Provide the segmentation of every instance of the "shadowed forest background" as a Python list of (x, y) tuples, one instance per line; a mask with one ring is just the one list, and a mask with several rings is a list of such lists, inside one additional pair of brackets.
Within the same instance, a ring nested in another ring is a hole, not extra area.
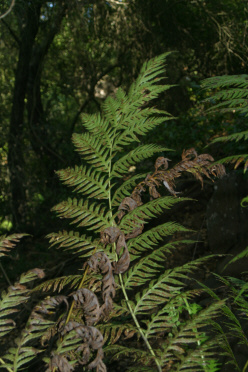
[[(69, 223), (59, 218), (50, 210), (53, 206), (72, 194), (60, 181), (55, 172), (80, 163), (80, 158), (74, 150), (71, 139), (73, 133), (80, 133), (85, 130), (82, 125), (82, 114), (87, 113), (91, 114), (101, 111), (101, 105), (109, 95), (114, 96), (120, 85), (126, 91), (137, 77), (144, 62), (165, 52), (171, 52), (166, 61), (166, 83), (174, 87), (163, 93), (152, 103), (158, 108), (171, 114), (172, 118), (151, 131), (141, 144), (154, 143), (173, 150), (164, 155), (174, 164), (180, 161), (183, 150), (195, 148), (198, 154), (209, 153), (217, 160), (226, 156), (247, 152), (247, 141), (209, 144), (216, 138), (247, 130), (247, 118), (234, 112), (207, 114), (210, 104), (202, 102), (211, 95), (209, 89), (202, 89), (201, 82), (206, 78), (224, 75), (238, 75), (247, 74), (248, 54), (248, 4), (242, 0), (113, 0), (106, 1), (68, 0), (53, 1), (35, 0), (20, 0), (12, 1), (3, 0), (0, 5), (0, 15), (4, 13), (14, 4), (9, 13), (0, 20), (0, 234), (28, 233), (10, 257), (2, 259), (3, 267), (0, 273), (0, 286), (4, 287), (14, 281), (18, 275), (34, 267), (46, 268), (49, 276), (65, 275), (77, 265), (65, 252), (59, 253), (62, 263), (58, 263), (58, 252), (54, 249), (47, 250), (48, 241), (45, 237), (53, 231), (62, 231)], [(177, 190), (195, 201), (183, 203), (173, 208), (173, 216), (163, 215), (160, 220), (172, 219), (193, 230), (186, 238), (195, 240), (190, 249), (180, 254), (180, 249), (167, 265), (177, 265), (213, 253), (234, 255), (241, 252), (247, 245), (247, 208), (241, 208), (240, 202), (248, 193), (248, 178), (241, 165), (236, 171), (233, 165), (226, 165), (227, 176), (222, 180), (204, 180), (204, 185), (187, 175), (178, 181)], [(206, 273), (212, 271), (220, 273), (227, 262), (224, 257), (220, 262), (215, 262), (203, 268), (198, 276), (209, 285), (213, 284)], [(141, 163), (129, 172), (149, 173), (153, 168), (155, 158)], [(234, 265), (226, 273), (237, 277), (247, 269), (247, 260), (240, 265)], [(241, 365), (247, 365), (246, 351), (235, 350)]]

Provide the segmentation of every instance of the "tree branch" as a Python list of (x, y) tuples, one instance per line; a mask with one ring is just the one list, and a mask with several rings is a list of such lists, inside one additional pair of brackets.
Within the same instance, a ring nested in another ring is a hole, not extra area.
[(1, 15), (0, 14), (0, 19), (2, 19), (8, 15), (11, 11), (15, 4), (15, 0), (12, 0), (12, 1), (9, 8), (6, 12)]
[(7, 22), (3, 19), (0, 18), (2, 22), (6, 27), (11, 35), (14, 39), (18, 45), (19, 47), (20, 45), (20, 41), (16, 34), (14, 32), (10, 27)]

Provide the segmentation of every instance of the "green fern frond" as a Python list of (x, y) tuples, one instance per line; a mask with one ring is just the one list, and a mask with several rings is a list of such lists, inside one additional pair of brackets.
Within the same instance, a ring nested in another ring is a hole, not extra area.
[(88, 198), (107, 199), (109, 194), (108, 185), (108, 180), (106, 179), (106, 175), (103, 175), (99, 172), (92, 168), (88, 169), (83, 166), (75, 166), (75, 168), (69, 168), (61, 170), (56, 172), (63, 183), (71, 187), (75, 187), (73, 192), (81, 193), (85, 194)]
[(93, 238), (86, 235), (81, 235), (77, 232), (73, 231), (68, 232), (64, 230), (57, 233), (52, 233), (46, 236), (50, 239), (48, 243), (51, 243), (51, 247), (56, 245), (56, 249), (63, 249), (66, 251), (72, 251), (74, 255), (80, 253), (80, 257), (86, 257), (90, 256), (95, 249), (99, 249), (99, 240), (93, 240)]
[(211, 141), (212, 144), (219, 142), (222, 142), (233, 141), (237, 142), (241, 140), (248, 140), (248, 131), (242, 131), (242, 132), (230, 134), (231, 135), (216, 138)]
[(136, 327), (130, 323), (116, 322), (111, 321), (106, 324), (99, 324), (98, 327), (104, 338), (104, 344), (115, 344), (124, 333), (124, 339), (130, 338), (130, 335), (137, 335), (138, 331)]
[(147, 324), (147, 328), (144, 332), (145, 336), (148, 338), (154, 334), (161, 333), (165, 331), (170, 332), (174, 328), (178, 326), (177, 322), (179, 319), (179, 315), (182, 310), (182, 305), (186, 299), (188, 301), (193, 299), (197, 296), (203, 291), (199, 290), (189, 290), (187, 291), (181, 292), (173, 297), (159, 310), (152, 314), (151, 318)]
[[(176, 232), (185, 232), (190, 231), (181, 225), (177, 223), (173, 222), (167, 222), (157, 226), (143, 233), (135, 238), (128, 241), (128, 248), (131, 255), (135, 257), (150, 249), (153, 249), (155, 245), (164, 240), (164, 238), (173, 234)], [(173, 246), (168, 246), (168, 250)], [(167, 247), (165, 246), (164, 250)]]
[(21, 238), (25, 236), (28, 236), (28, 234), (12, 234), (8, 236), (4, 235), (0, 236), (0, 257), (4, 256), (13, 248), (14, 248)]
[(112, 134), (111, 136), (112, 129), (110, 125), (109, 127), (109, 122), (102, 117), (100, 113), (92, 114), (83, 113), (82, 117), (83, 125), (88, 131), (94, 135), (100, 136), (102, 139), (104, 147), (105, 146), (109, 148), (111, 148), (111, 140)]
[(146, 175), (147, 174), (137, 174), (127, 180), (120, 185), (120, 186), (115, 192), (112, 198), (112, 205), (115, 206), (119, 206), (121, 202), (123, 199), (131, 194), (131, 190), (133, 190), (137, 182), (137, 180), (144, 179), (145, 179)]
[(110, 345), (104, 348), (104, 351), (106, 355), (110, 354), (113, 360), (117, 360), (122, 358), (123, 356), (128, 357), (132, 356), (132, 360), (137, 361), (141, 359), (142, 359), (142, 361), (147, 363), (153, 361), (153, 357), (150, 356), (147, 351), (140, 349), (132, 347), (126, 347), (121, 345), (113, 344), (115, 345)]
[(56, 212), (60, 218), (66, 218), (75, 219), (70, 223), (79, 224), (76, 226), (87, 226), (89, 230), (93, 230), (100, 231), (100, 230), (108, 227), (110, 223), (110, 211), (106, 211), (106, 207), (98, 203), (89, 203), (88, 200), (84, 201), (82, 199), (78, 200), (75, 197), (74, 199), (68, 198), (68, 200), (60, 203), (51, 209)]
[(94, 136), (89, 133), (84, 133), (82, 134), (73, 134), (72, 139), (76, 149), (83, 158), (85, 160), (90, 164), (97, 170), (103, 172), (108, 173), (109, 171), (110, 160), (109, 155), (109, 150), (104, 143), (104, 141), (101, 136)]
[(175, 204), (181, 201), (192, 200), (187, 198), (177, 198), (169, 196), (165, 196), (151, 201), (136, 208), (132, 211), (125, 215), (122, 219), (119, 226), (125, 233), (129, 233), (130, 231), (134, 229), (135, 225), (146, 223), (150, 219), (162, 213), (165, 209), (169, 209)]
[(2, 291), (1, 295), (0, 306), (0, 337), (2, 337), (9, 332), (15, 328), (15, 322), (11, 319), (7, 319), (6, 316), (10, 316), (14, 313), (18, 312), (18, 306), (26, 302), (29, 298), (29, 290), (24, 284), (28, 283), (33, 280), (44, 277), (44, 272), (38, 269), (34, 269), (30, 271), (21, 275), (19, 282), (15, 283), (14, 285), (9, 287), (7, 291)]
[[(126, 128), (115, 138), (113, 146), (113, 151), (121, 150), (123, 146), (133, 143), (131, 142), (141, 142), (137, 136), (137, 135), (141, 136), (146, 134), (152, 129), (164, 122), (174, 118), (166, 112), (149, 108), (141, 110), (134, 108), (135, 111), (130, 116), (130, 112), (127, 116), (126, 121), (123, 120), (122, 127)], [(154, 114), (158, 114), (159, 112), (160, 116), (154, 117)], [(161, 114), (167, 114), (167, 116), (161, 116)]]
[(221, 159), (216, 162), (216, 164), (222, 164), (235, 163), (235, 169), (243, 162), (245, 162), (244, 169), (245, 172), (248, 166), (248, 154), (242, 154), (240, 155), (232, 155)]
[(155, 98), (157, 98), (160, 93), (170, 88), (170, 86), (166, 85), (157, 85), (157, 82), (161, 81), (164, 77), (157, 77), (165, 72), (165, 59), (172, 53), (167, 52), (144, 63), (142, 67), (139, 75), (135, 82), (131, 86), (129, 92), (129, 96), (130, 100), (132, 99), (133, 103), (137, 106), (141, 107), (144, 103), (150, 101)]
[[(206, 365), (209, 358), (212, 359), (216, 353), (216, 346), (217, 338), (212, 338), (206, 342), (206, 337), (204, 333), (202, 333), (200, 329), (206, 326), (210, 326), (214, 318), (218, 316), (223, 305), (223, 301), (218, 302), (214, 303), (207, 308), (198, 313), (184, 324), (180, 326), (178, 330), (173, 332), (167, 342), (162, 345), (162, 352), (160, 352), (162, 365), (166, 365), (173, 359), (172, 356), (176, 357), (177, 361), (176, 364), (179, 370), (189, 369), (193, 371), (201, 371), (200, 366)], [(185, 344), (195, 346), (186, 353), (186, 352), (182, 346)]]
[(209, 78), (204, 80), (202, 83), (203, 88), (208, 89), (214, 89), (227, 87), (234, 86), (240, 88), (248, 89), (248, 75), (242, 74), (244, 75), (226, 75)]
[(124, 173), (125, 174), (128, 173), (130, 166), (135, 165), (136, 163), (141, 161), (150, 157), (156, 153), (166, 151), (170, 151), (169, 149), (159, 145), (149, 144), (147, 145), (142, 145), (131, 151), (126, 155), (119, 159), (114, 165), (111, 174), (111, 176), (118, 177), (122, 177)]
[[(75, 355), (75, 350), (77, 350), (80, 346), (81, 343), (82, 345), (82, 340), (77, 337), (76, 331), (72, 331), (68, 333), (62, 338), (61, 336), (58, 340), (56, 345), (56, 349), (54, 349), (50, 358), (46, 357), (42, 359), (49, 367), (49, 362), (51, 365), (51, 357), (58, 356), (61, 360), (62, 358), (63, 365), (63, 369), (64, 369), (69, 372), (74, 370), (74, 368), (70, 369), (68, 369), (68, 365), (72, 367), (78, 363), (76, 353)], [(56, 367), (52, 366), (53, 368), (48, 367), (49, 369), (47, 370), (54, 370), (55, 368)], [(69, 356), (73, 360), (68, 360)]]
[(19, 371), (21, 367), (22, 367), (29, 362), (33, 360), (40, 351), (39, 350), (35, 348), (30, 346), (31, 347), (22, 347), (22, 339), (17, 339), (16, 342), (18, 346), (16, 347), (18, 348), (10, 348), (8, 354), (4, 355), (3, 359), (5, 359), (8, 361), (1, 365), (1, 367), (8, 369), (13, 372), (15, 372)]
[(167, 270), (157, 279), (151, 281), (148, 287), (144, 289), (141, 293), (137, 293), (135, 297), (136, 303), (137, 304), (133, 304), (133, 310), (134, 314), (139, 314), (148, 310), (150, 310), (156, 306), (165, 303), (173, 297), (179, 294), (181, 290), (186, 286), (183, 281), (187, 281), (188, 275), (198, 268), (213, 256), (207, 256), (185, 264), (183, 266), (177, 267), (173, 269)]
[(54, 292), (58, 291), (58, 293), (61, 292), (67, 285), (71, 289), (77, 288), (82, 279), (82, 275), (70, 275), (68, 276), (63, 276), (48, 280), (32, 289), (29, 293), (38, 292)]
[(248, 75), (237, 75), (225, 76), (218, 76), (220, 77), (209, 78), (203, 81), (202, 85), (204, 89), (221, 89), (205, 100), (214, 103), (212, 107), (208, 109), (208, 112), (218, 111), (221, 112), (238, 112), (247, 116), (248, 114), (248, 103), (247, 99), (248, 93)]
[(192, 241), (188, 241), (184, 240), (185, 241), (173, 242), (173, 244), (169, 243), (155, 250), (150, 254), (140, 259), (140, 256), (131, 256), (131, 261), (138, 257), (139, 259), (123, 276), (126, 288), (129, 289), (145, 284), (146, 282), (150, 280), (164, 267), (164, 263), (166, 259), (166, 254), (168, 254), (172, 249), (176, 249), (176, 243), (187, 244), (192, 243)]

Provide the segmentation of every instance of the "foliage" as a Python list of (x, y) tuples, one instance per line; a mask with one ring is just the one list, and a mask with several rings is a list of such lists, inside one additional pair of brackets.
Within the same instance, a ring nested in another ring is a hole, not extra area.
[[(218, 111), (225, 113), (230, 112), (240, 116), (247, 117), (248, 113), (247, 97), (248, 91), (248, 75), (234, 75), (230, 76), (220, 76), (207, 79), (202, 83), (205, 89), (216, 90), (206, 101), (210, 101), (211, 105), (207, 111), (211, 113)], [(233, 308), (225, 306), (223, 311), (228, 320), (227, 326), (230, 331), (231, 336), (235, 335), (238, 339), (239, 343), (244, 345), (248, 348), (247, 336), (245, 334), (240, 318), (247, 319), (248, 313), (247, 291), (248, 287), (247, 280), (243, 280), (236, 278), (228, 277), (230, 278), (217, 277), (227, 288), (229, 297), (232, 302)], [(235, 163), (235, 170), (244, 161), (244, 172), (246, 172), (248, 165), (248, 154), (232, 155), (218, 161), (218, 163)], [(247, 141), (248, 137), (248, 130), (235, 133), (227, 136), (219, 137), (213, 140), (211, 144), (232, 141), (238, 142), (242, 140)], [(238, 364), (229, 342), (227, 335), (225, 337), (226, 349), (232, 357), (232, 362), (239, 372), (241, 371)], [(248, 247), (231, 259), (228, 263), (228, 265), (241, 259), (248, 256)], [(245, 208), (248, 197), (245, 197), (240, 203)], [(218, 297), (215, 293), (209, 290), (212, 296), (217, 299)], [(248, 366), (248, 359), (243, 370), (246, 371)], [(218, 328), (223, 333), (221, 327)]]
[[(69, 218), (83, 234), (75, 231), (63, 231), (49, 235), (51, 243), (61, 249), (69, 250), (84, 259), (83, 272), (78, 286), (79, 279), (76, 275), (53, 279), (38, 286), (32, 292), (43, 290), (52, 294), (34, 306), (24, 330), (16, 341), (16, 348), (12, 348), (1, 358), (2, 367), (14, 372), (32, 359), (38, 353), (46, 365), (47, 371), (72, 371), (79, 364), (98, 371), (106, 371), (103, 349), (108, 358), (118, 359), (123, 358), (127, 360), (127, 370), (148, 370), (167, 370), (216, 371), (215, 346), (219, 340), (212, 335), (211, 339), (203, 328), (210, 327), (223, 305), (223, 301), (218, 301), (205, 308), (197, 307), (193, 300), (202, 292), (188, 288), (189, 276), (211, 257), (204, 257), (175, 268), (164, 268), (164, 263), (170, 254), (181, 242), (169, 242), (168, 237), (176, 232), (185, 232), (185, 228), (174, 222), (167, 222), (152, 228), (147, 225), (152, 219), (186, 198), (176, 198), (175, 181), (184, 172), (192, 173), (202, 184), (204, 177), (220, 176), (225, 173), (222, 165), (212, 165), (213, 159), (209, 154), (198, 155), (194, 149), (184, 150), (181, 161), (172, 168), (168, 168), (168, 159), (163, 156), (158, 157), (152, 174), (131, 176), (129, 168), (154, 154), (169, 151), (163, 146), (142, 144), (141, 139), (148, 131), (171, 117), (168, 114), (153, 107), (148, 103), (170, 87), (161, 83), (166, 53), (144, 64), (139, 75), (127, 94), (120, 87), (115, 98), (110, 97), (104, 102), (102, 115), (84, 115), (84, 127), (88, 130), (72, 136), (76, 150), (82, 157), (83, 165), (58, 171), (59, 178), (78, 195), (60, 203), (53, 208), (61, 218)], [(139, 142), (139, 146), (122, 156), (122, 152), (127, 145)], [(53, 295), (57, 291), (64, 290), (67, 295)], [(31, 346), (36, 339), (35, 350)], [(68, 289), (68, 283), (73, 292)]]

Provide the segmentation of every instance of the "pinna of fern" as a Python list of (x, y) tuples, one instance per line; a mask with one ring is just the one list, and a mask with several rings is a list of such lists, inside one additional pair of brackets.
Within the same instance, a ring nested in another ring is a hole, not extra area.
[[(210, 107), (205, 111), (209, 113), (219, 112), (223, 113), (230, 112), (247, 117), (248, 113), (248, 103), (247, 99), (248, 95), (248, 75), (232, 75), (228, 76), (224, 75), (206, 79), (202, 83), (203, 88), (211, 92), (210, 96), (204, 101), (210, 103)], [(248, 154), (241, 154), (239, 155), (232, 155), (219, 160), (218, 163), (235, 163), (235, 168), (237, 168), (240, 163), (244, 162), (244, 171), (246, 171), (248, 164)], [(212, 144), (220, 142), (248, 140), (248, 130), (245, 131), (239, 132), (229, 135), (216, 138), (210, 143)]]
[[(121, 356), (131, 355), (136, 365), (136, 371), (147, 370), (176, 370), (207, 371), (206, 367), (213, 359), (213, 341), (207, 340), (202, 330), (212, 317), (218, 315), (222, 302), (193, 315), (186, 324), (183, 320), (183, 314), (199, 292), (187, 289), (188, 277), (209, 259), (202, 258), (175, 268), (165, 269), (164, 263), (170, 253), (177, 249), (179, 242), (169, 243), (169, 235), (187, 230), (175, 222), (164, 223), (150, 230), (147, 225), (152, 219), (185, 199), (176, 197), (175, 179), (185, 172), (191, 172), (202, 184), (204, 176), (211, 178), (225, 174), (223, 165), (212, 165), (213, 159), (209, 154), (198, 155), (194, 148), (184, 151), (180, 162), (170, 169), (164, 153), (170, 150), (164, 146), (139, 144), (136, 148), (123, 155), (122, 151), (127, 146), (136, 142), (140, 143), (140, 139), (156, 126), (172, 118), (169, 114), (150, 105), (150, 101), (171, 86), (161, 84), (167, 53), (145, 63), (138, 78), (126, 94), (120, 87), (115, 98), (109, 97), (104, 103), (101, 115), (84, 115), (83, 120), (85, 131), (73, 135), (73, 143), (82, 160), (82, 165), (60, 170), (57, 174), (64, 184), (72, 188), (76, 197), (61, 202), (53, 208), (60, 218), (68, 218), (78, 229), (49, 234), (51, 244), (77, 255), (82, 262), (83, 273), (79, 284), (75, 274), (71, 279), (57, 278), (37, 287), (46, 291), (53, 289), (63, 290), (66, 294), (45, 299), (31, 315), (31, 320), (39, 318), (44, 331), (27, 328), (29, 332), (40, 335), (42, 345), (50, 345), (42, 355), (48, 371), (73, 371), (79, 363), (87, 370), (95, 368), (100, 372), (107, 371), (103, 353), (117, 359)], [(129, 168), (156, 154), (160, 155), (151, 174), (130, 176)], [(133, 346), (124, 346), (125, 341), (131, 338)], [(177, 314), (179, 321), (175, 324), (173, 314)], [(10, 351), (4, 358), (10, 361), (11, 355)], [(24, 338), (18, 349), (25, 345)], [(123, 184), (123, 175), (128, 179)], [(56, 312), (57, 307), (62, 313)], [(131, 363), (126, 369), (132, 368)], [(146, 203), (147, 195), (150, 200)], [(49, 318), (54, 314), (54, 319)]]

